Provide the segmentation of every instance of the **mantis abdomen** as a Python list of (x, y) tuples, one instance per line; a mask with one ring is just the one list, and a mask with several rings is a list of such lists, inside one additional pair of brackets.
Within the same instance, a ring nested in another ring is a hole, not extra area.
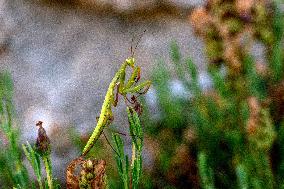
[(114, 90), (117, 83), (120, 78), (121, 74), (125, 72), (125, 69), (127, 65), (126, 61), (125, 63), (123, 63), (121, 67), (112, 80), (108, 88), (107, 93), (104, 100), (101, 111), (100, 116), (98, 120), (97, 124), (92, 134), (84, 148), (82, 154), (82, 156), (84, 156), (88, 153), (95, 143), (98, 140), (109, 120), (112, 119), (112, 112), (111, 107), (114, 100)]

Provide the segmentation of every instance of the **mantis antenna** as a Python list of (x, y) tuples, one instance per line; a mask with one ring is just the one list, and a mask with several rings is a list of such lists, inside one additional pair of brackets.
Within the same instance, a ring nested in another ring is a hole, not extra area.
[(133, 51), (133, 47), (134, 37), (132, 37), (131, 44), (131, 50), (130, 48), (131, 53), (131, 57), (134, 57), (136, 49), (137, 49), (138, 45), (140, 42), (143, 36), (147, 30), (145, 29), (142, 34), (141, 33), (136, 44), (134, 49)]

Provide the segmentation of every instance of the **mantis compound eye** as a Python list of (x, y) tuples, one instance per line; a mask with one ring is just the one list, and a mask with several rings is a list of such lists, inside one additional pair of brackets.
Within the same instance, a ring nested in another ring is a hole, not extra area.
[(135, 61), (136, 60), (132, 57), (128, 58), (127, 57), (126, 61), (129, 66), (134, 67)]

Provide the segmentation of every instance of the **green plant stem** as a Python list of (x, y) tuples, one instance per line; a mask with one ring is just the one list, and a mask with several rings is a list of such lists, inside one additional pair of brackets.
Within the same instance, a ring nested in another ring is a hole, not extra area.
[(27, 141), (27, 145), (22, 144), (22, 148), (24, 152), (24, 154), (25, 154), (33, 169), (37, 179), (39, 186), (40, 189), (44, 189), (41, 177), (40, 161), (38, 156), (34, 150), (33, 149)]
[(38, 179), (39, 188), (42, 189), (44, 189), (43, 184), (41, 179)]
[(50, 161), (50, 157), (51, 156), (47, 155), (42, 157), (44, 164), (46, 172), (47, 178), (49, 189), (53, 189), (53, 185), (52, 174), (52, 170)]

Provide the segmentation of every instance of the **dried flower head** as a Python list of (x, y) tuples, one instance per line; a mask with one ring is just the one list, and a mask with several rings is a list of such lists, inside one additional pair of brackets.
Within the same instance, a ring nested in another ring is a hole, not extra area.
[[(106, 162), (103, 160), (94, 160), (88, 159), (86, 160), (82, 158), (84, 157), (80, 157), (75, 159), (68, 165), (66, 172), (67, 189), (77, 189), (81, 188), (88, 189), (101, 189), (105, 188), (105, 183), (104, 174), (105, 176)], [(80, 167), (80, 171), (79, 175), (75, 175), (75, 171), (78, 166)]]
[(255, 2), (253, 1), (255, 0), (236, 0), (235, 3), (236, 9), (239, 14), (242, 15), (250, 14), (250, 13)]
[(40, 155), (46, 155), (50, 154), (51, 147), (50, 146), (50, 140), (47, 135), (45, 130), (42, 125), (43, 122), (42, 121), (38, 121), (36, 124), (36, 126), (40, 127), (38, 129), (38, 136), (36, 140), (36, 148)]
[(257, 74), (258, 74), (264, 77), (268, 75), (269, 71), (269, 70), (267, 66), (267, 65), (261, 62), (257, 61), (255, 65), (256, 70)]
[(201, 7), (200, 8), (196, 8), (191, 14), (189, 19), (194, 28), (196, 33), (200, 34), (203, 33), (204, 29), (210, 22), (210, 17), (207, 12), (205, 8)]
[(247, 133), (250, 135), (255, 133), (259, 124), (260, 119), (259, 115), (261, 108), (259, 103), (256, 97), (249, 97), (247, 101), (248, 101), (249, 111), (250, 109), (250, 115), (247, 124)]

